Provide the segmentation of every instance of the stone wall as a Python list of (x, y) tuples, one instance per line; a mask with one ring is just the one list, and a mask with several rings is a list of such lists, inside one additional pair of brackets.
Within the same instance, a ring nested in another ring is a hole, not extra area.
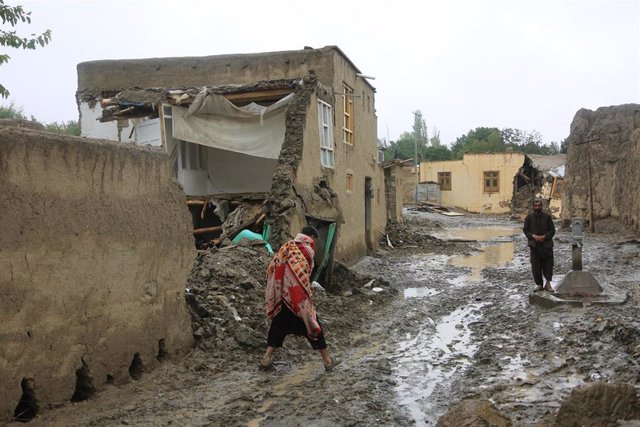
[(594, 111), (582, 109), (577, 112), (572, 122), (568, 145), (567, 167), (564, 182), (564, 192), (562, 218), (566, 220), (575, 217), (589, 219), (590, 202), (589, 197), (590, 189), (593, 196), (593, 215), (596, 232), (598, 230), (598, 220), (613, 218), (636, 232), (640, 232), (640, 200), (638, 190), (640, 176), (640, 104), (627, 104), (618, 106), (602, 107)]
[(0, 420), (11, 418), (21, 399), (34, 393), (40, 407), (68, 399), (82, 400), (106, 383), (122, 383), (138, 377), (164, 357), (183, 350), (191, 344), (192, 336), (183, 290), (195, 256), (190, 219), (181, 192), (171, 180), (166, 154), (159, 151), (103, 141), (61, 136), (39, 131), (0, 126), (0, 307)]

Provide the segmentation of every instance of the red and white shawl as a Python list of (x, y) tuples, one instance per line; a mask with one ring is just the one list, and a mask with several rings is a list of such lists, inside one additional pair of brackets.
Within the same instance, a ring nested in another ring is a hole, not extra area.
[(304, 321), (310, 338), (317, 337), (321, 330), (317, 320), (316, 311), (312, 298), (310, 277), (313, 269), (313, 260), (315, 247), (313, 239), (299, 232), (294, 239), (285, 243), (279, 250), (267, 268), (267, 283), (265, 295), (265, 305), (267, 317), (273, 319), (280, 311), (282, 303), (286, 304), (289, 309)]

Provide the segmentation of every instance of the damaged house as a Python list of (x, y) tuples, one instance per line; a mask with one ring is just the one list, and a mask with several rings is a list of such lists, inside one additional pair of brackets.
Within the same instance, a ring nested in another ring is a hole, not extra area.
[(525, 214), (530, 210), (533, 198), (540, 198), (544, 200), (549, 211), (554, 218), (560, 218), (562, 210), (563, 181), (565, 172), (566, 154), (548, 155), (542, 155), (526, 154), (524, 159), (524, 163), (518, 171), (514, 181), (514, 192), (512, 203), (514, 212)]
[(437, 161), (423, 162), (420, 168), (420, 186), (429, 189), (429, 196), (443, 205), (457, 207), (473, 213), (498, 214), (514, 212), (527, 212), (534, 197), (541, 197), (547, 201), (548, 207), (557, 218), (561, 210), (562, 182), (564, 173), (565, 155), (546, 156), (525, 154), (512, 152), (502, 153), (465, 153), (462, 160)]
[[(375, 88), (337, 46), (267, 53), (223, 55), (203, 57), (89, 61), (79, 64), (77, 99), (83, 136), (159, 146), (168, 153), (175, 176), (184, 190), (194, 219), (194, 233), (200, 247), (215, 246), (226, 238), (232, 239), (244, 228), (265, 236), (275, 248), (295, 234), (303, 225), (311, 224), (319, 228), (322, 236), (315, 261), (330, 266), (333, 259), (349, 264), (376, 248), (388, 217), (395, 218), (402, 205), (400, 192), (390, 196), (399, 199), (390, 204), (385, 191), (385, 172), (379, 162), (376, 137)], [(396, 174), (387, 172), (387, 179), (398, 179)], [(396, 184), (386, 183), (386, 188), (396, 188)]]

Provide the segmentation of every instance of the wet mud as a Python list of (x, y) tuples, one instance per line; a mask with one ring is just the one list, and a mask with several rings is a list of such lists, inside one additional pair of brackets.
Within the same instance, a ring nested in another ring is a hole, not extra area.
[[(406, 212), (406, 225), (392, 224), (381, 249), (353, 266), (338, 296), (317, 290), (315, 297), (331, 352), (343, 361), (333, 372), (325, 373), (320, 358), (303, 339), (289, 337), (274, 359), (275, 370), (260, 373), (256, 367), (263, 351), (268, 322), (263, 317), (261, 294), (264, 289), (263, 267), (267, 259), (256, 249), (231, 248), (254, 266), (242, 267), (228, 251), (225, 262), (217, 264), (215, 255), (199, 254), (206, 273), (195, 270), (190, 281), (192, 320), (200, 342), (190, 355), (182, 360), (168, 360), (153, 372), (144, 372), (140, 380), (121, 386), (100, 386), (91, 399), (78, 403), (64, 402), (42, 410), (30, 425), (185, 425), (310, 426), (429, 425), (499, 420), (501, 425), (552, 425), (578, 411), (567, 402), (561, 413), (560, 406), (583, 386), (604, 383), (628, 384), (611, 390), (587, 392), (583, 395), (609, 396), (616, 413), (598, 412), (598, 421), (606, 425), (612, 417), (634, 418), (637, 411), (619, 407), (632, 405), (640, 370), (640, 323), (637, 319), (640, 249), (637, 239), (625, 239), (619, 234), (585, 234), (583, 264), (605, 286), (613, 284), (629, 293), (628, 303), (618, 306), (599, 306), (543, 308), (528, 303), (528, 292), (533, 288), (526, 244), (520, 224), (505, 217), (445, 217), (430, 213)], [(571, 242), (569, 232), (559, 231), (556, 236), (554, 285), (571, 269)], [(442, 417), (455, 407), (462, 412)]]

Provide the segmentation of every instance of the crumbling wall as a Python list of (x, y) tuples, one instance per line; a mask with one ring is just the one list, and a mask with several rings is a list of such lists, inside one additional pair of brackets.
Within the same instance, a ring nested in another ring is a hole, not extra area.
[[(306, 206), (302, 195), (298, 193), (295, 186), (298, 170), (303, 154), (305, 128), (311, 97), (316, 89), (317, 81), (314, 74), (304, 77), (303, 84), (296, 88), (295, 97), (288, 108), (285, 121), (285, 137), (275, 171), (273, 176), (271, 190), (265, 202), (267, 217), (267, 223), (271, 225), (271, 242), (275, 249), (291, 238), (295, 231), (303, 225), (305, 213), (314, 214), (316, 209), (309, 210), (312, 206)], [(329, 199), (333, 199), (332, 192), (328, 189)], [(323, 190), (318, 180), (318, 191)]]
[(0, 420), (15, 416), (19, 400), (28, 413), (33, 410), (33, 393), (39, 406), (71, 399), (82, 400), (106, 383), (119, 383), (139, 378), (143, 371), (162, 359), (189, 346), (193, 340), (184, 295), (184, 287), (195, 257), (191, 226), (183, 195), (171, 180), (167, 156), (160, 151), (102, 141), (62, 136), (38, 131), (0, 126), (0, 307)]
[(231, 83), (238, 84), (247, 84), (262, 80), (272, 80), (298, 78), (314, 71), (322, 78), (325, 84), (332, 85), (333, 73), (330, 62), (326, 59), (332, 56), (337, 48), (330, 46), (323, 48), (276, 52), (221, 55), (198, 57), (158, 58), (123, 60), (103, 60), (83, 62), (77, 65), (78, 81), (77, 99), (79, 103), (83, 100), (87, 101), (109, 93), (114, 94), (128, 88), (177, 87), (217, 86)]
[(572, 122), (568, 145), (567, 167), (564, 182), (564, 193), (562, 218), (566, 220), (575, 217), (589, 219), (591, 206), (596, 231), (598, 231), (598, 220), (610, 217), (620, 222), (636, 232), (640, 232), (640, 200), (637, 186), (640, 181), (640, 170), (638, 166), (640, 158), (640, 104), (626, 104), (621, 106), (602, 107), (594, 111), (582, 109), (577, 112)]

